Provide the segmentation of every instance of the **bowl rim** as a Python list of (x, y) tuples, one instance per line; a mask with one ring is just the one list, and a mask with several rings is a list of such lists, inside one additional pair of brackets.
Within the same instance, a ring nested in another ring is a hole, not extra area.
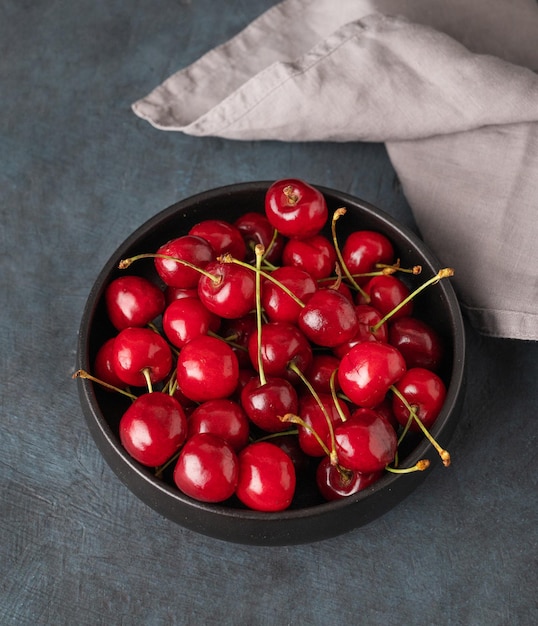
[[(232, 507), (222, 503), (205, 503), (191, 498), (172, 486), (155, 478), (150, 471), (129, 456), (119, 443), (101, 410), (92, 383), (87, 380), (78, 378), (79, 400), (91, 411), (91, 420), (84, 410), (86, 421), (92, 432), (97, 428), (102, 439), (106, 440), (114, 455), (120, 458), (123, 469), (112, 467), (120, 477), (123, 472), (130, 472), (177, 503), (202, 512), (234, 519), (257, 521), (275, 521), (296, 520), (320, 516), (329, 511), (337, 511), (366, 500), (376, 493), (390, 488), (402, 477), (398, 474), (387, 473), (369, 487), (347, 498), (276, 512), (264, 512)], [(77, 340), (77, 369), (89, 369), (89, 338), (92, 319), (110, 272), (115, 269), (123, 251), (129, 249), (146, 233), (163, 221), (204, 202), (240, 192), (263, 192), (274, 182), (270, 179), (229, 184), (193, 194), (176, 202), (152, 216), (135, 229), (115, 250), (99, 272), (89, 292), (83, 311)], [(437, 438), (445, 428), (454, 409), (461, 401), (461, 393), (465, 386), (465, 354), (466, 350), (465, 331), (460, 306), (454, 289), (450, 281), (443, 280), (438, 283), (445, 299), (450, 313), (452, 345), (452, 365), (445, 403), (431, 430), (432, 435)], [(309, 183), (343, 206), (353, 205), (383, 223), (391, 230), (396, 230), (419, 251), (433, 267), (441, 267), (439, 260), (420, 237), (407, 226), (399, 222), (387, 212), (362, 199), (326, 186)], [(406, 464), (412, 465), (432, 451), (432, 445), (423, 437), (406, 457)], [(435, 457), (429, 470), (419, 474), (429, 474), (438, 461)], [(110, 465), (110, 459), (103, 455)]]

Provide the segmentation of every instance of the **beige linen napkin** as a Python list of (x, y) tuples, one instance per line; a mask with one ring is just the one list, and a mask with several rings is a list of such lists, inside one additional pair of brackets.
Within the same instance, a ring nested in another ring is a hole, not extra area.
[[(538, 340), (538, 79), (532, 68), (538, 68), (538, 9), (536, 3), (523, 0), (507, 3), (500, 0), (469, 2), (410, 1), (287, 0), (266, 12), (230, 41), (209, 52), (192, 65), (178, 72), (132, 106), (135, 113), (159, 129), (239, 140), (324, 141), (384, 141), (424, 240), (444, 264), (456, 267), (455, 284), (462, 306), (476, 328), (487, 335)], [(396, 11), (406, 17), (389, 15)]]

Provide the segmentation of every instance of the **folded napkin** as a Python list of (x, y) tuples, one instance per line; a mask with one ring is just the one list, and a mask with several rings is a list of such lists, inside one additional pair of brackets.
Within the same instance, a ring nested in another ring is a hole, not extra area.
[(444, 265), (455, 267), (454, 283), (463, 309), (476, 329), (491, 336), (538, 340), (538, 89), (538, 45), (538, 9), (535, 2), (520, 0), (510, 3), (497, 1), (379, 0), (287, 0), (271, 8), (230, 41), (207, 53), (198, 61), (168, 78), (147, 96), (132, 105), (135, 113), (159, 129), (239, 140), (324, 141), (384, 141), (423, 238)]

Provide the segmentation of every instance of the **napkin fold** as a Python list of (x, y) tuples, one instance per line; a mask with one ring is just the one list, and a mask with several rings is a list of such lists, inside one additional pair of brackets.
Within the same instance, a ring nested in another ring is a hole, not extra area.
[[(324, 0), (285, 0), (262, 15), (238, 35), (170, 77), (132, 107), (135, 113), (159, 129), (238, 140), (326, 141), (384, 141), (423, 238), (444, 265), (455, 267), (454, 283), (463, 308), (473, 325), (486, 335), (538, 340), (538, 76), (529, 68), (538, 66), (538, 8), (520, 0), (507, 12), (503, 2), (481, 3), (483, 21), (464, 3), (413, 2)], [(407, 17), (378, 12), (396, 7), (407, 10)]]

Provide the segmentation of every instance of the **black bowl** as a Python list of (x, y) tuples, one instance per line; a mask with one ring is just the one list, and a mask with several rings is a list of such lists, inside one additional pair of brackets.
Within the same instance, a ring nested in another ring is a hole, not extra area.
[[(308, 486), (298, 485), (297, 494), (291, 508), (283, 512), (269, 513), (250, 511), (236, 503), (208, 504), (193, 500), (179, 492), (171, 480), (158, 479), (147, 469), (130, 457), (121, 445), (118, 434), (119, 418), (126, 407), (123, 397), (107, 391), (87, 380), (79, 379), (78, 386), (81, 404), (88, 427), (106, 461), (129, 489), (154, 510), (184, 527), (215, 538), (238, 543), (260, 545), (286, 545), (312, 542), (339, 535), (371, 522), (398, 504), (422, 482), (439, 462), (439, 457), (425, 438), (417, 439), (401, 459), (402, 465), (411, 466), (424, 457), (433, 464), (427, 471), (401, 475), (388, 473), (370, 487), (344, 500), (323, 503)], [(173, 237), (184, 234), (196, 223), (204, 219), (218, 217), (232, 221), (246, 211), (263, 211), (265, 193), (271, 182), (251, 182), (222, 187), (199, 194), (175, 204), (153, 217), (138, 229), (117, 249), (101, 271), (91, 290), (82, 318), (78, 342), (78, 368), (91, 371), (97, 349), (114, 331), (107, 319), (103, 298), (107, 284), (122, 273), (117, 267), (120, 259), (152, 251)], [(443, 375), (447, 388), (446, 402), (432, 429), (433, 436), (445, 447), (459, 418), (464, 392), (465, 335), (459, 304), (449, 280), (444, 280), (422, 292), (415, 302), (415, 313), (436, 329), (447, 346)], [(377, 230), (390, 238), (403, 267), (422, 264), (424, 278), (436, 274), (441, 265), (417, 236), (384, 212), (361, 200), (331, 189), (320, 187), (326, 198), (330, 213), (340, 207), (347, 207), (347, 214), (338, 224), (338, 234), (360, 229)], [(155, 278), (153, 261), (145, 260), (134, 264), (128, 271)]]

